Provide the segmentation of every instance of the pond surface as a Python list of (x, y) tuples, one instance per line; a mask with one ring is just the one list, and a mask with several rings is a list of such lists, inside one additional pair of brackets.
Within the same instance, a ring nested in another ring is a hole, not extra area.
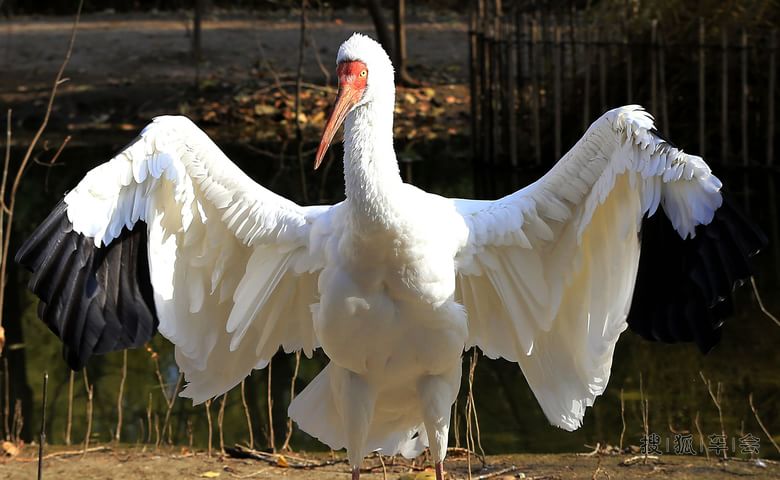
[[(761, 313), (749, 287), (736, 292), (737, 315), (725, 324), (722, 343), (705, 357), (692, 345), (665, 345), (647, 342), (630, 332), (624, 333), (616, 349), (609, 388), (586, 415), (583, 428), (570, 434), (549, 425), (517, 366), (502, 360), (479, 359), (474, 387), (482, 444), (486, 452), (564, 452), (588, 450), (584, 445), (619, 444), (623, 428), (620, 398), (623, 394), (625, 424), (624, 445), (639, 445), (642, 432), (640, 405), (640, 382), (649, 403), (649, 431), (659, 435), (662, 449), (671, 449), (675, 433), (691, 432), (697, 450), (701, 443), (693, 420), (698, 417), (706, 448), (710, 443), (708, 436), (720, 433), (718, 413), (698, 372), (722, 386), (721, 407), (729, 448), (739, 451), (739, 439), (751, 434), (760, 438), (761, 456), (777, 456), (748, 406), (750, 393), (769, 432), (780, 434), (780, 329)], [(733, 196), (771, 237), (771, 246), (756, 259), (756, 280), (767, 309), (780, 313), (779, 277), (780, 255), (777, 221), (779, 174), (764, 171), (748, 172), (716, 169)], [(63, 443), (67, 421), (69, 377), (56, 339), (36, 317), (33, 297), (17, 286), (24, 332), (28, 382), (33, 389), (34, 405), (40, 405), (42, 371), (50, 373), (48, 422), (49, 442)], [(18, 236), (27, 234), (67, 189), (72, 187), (89, 168), (109, 158), (122, 144), (67, 148), (60, 162), (65, 166), (51, 169), (35, 166), (23, 185), (19, 205)], [(442, 142), (397, 147), (401, 157), (424, 159), (401, 167), (418, 186), (443, 195), (469, 197), (473, 192), (473, 175), (467, 139), (453, 138)], [(167, 409), (150, 352), (138, 350), (129, 352), (122, 441), (133, 442), (153, 441), (159, 436)], [(87, 370), (90, 382), (94, 382), (94, 441), (109, 441), (115, 431), (122, 352), (93, 359)], [(241, 167), (261, 183), (286, 196), (301, 201), (301, 182), (293, 147), (286, 154), (286, 160), (259, 157), (241, 145), (227, 145), (224, 150)], [(207, 443), (207, 419), (204, 406), (193, 407), (187, 400), (177, 399), (170, 414), (174, 443), (202, 447)], [(273, 430), (277, 447), (284, 441), (293, 356), (276, 355), (272, 365)], [(268, 445), (267, 370), (257, 371), (246, 381), (245, 391), (256, 446)], [(228, 393), (224, 414), (224, 440), (226, 444), (250, 441), (239, 388)], [(343, 198), (340, 162), (334, 162), (326, 174), (306, 172), (309, 197), (332, 202)], [(170, 344), (158, 335), (150, 347), (159, 354), (160, 373), (169, 396), (178, 376)], [(85, 431), (85, 390), (81, 372), (75, 375), (72, 442), (81, 442)], [(295, 389), (299, 392), (327, 361), (320, 352), (312, 359), (303, 359)], [(322, 445), (296, 429), (292, 439), (293, 448), (322, 449)], [(464, 445), (466, 387), (457, 402), (459, 444)], [(38, 418), (36, 412), (23, 421), (37, 430)], [(216, 425), (220, 401), (210, 407)], [(272, 144), (262, 149), (278, 153), (282, 147)], [(530, 174), (516, 188), (536, 178)], [(659, 295), (673, 286), (659, 285)], [(464, 360), (464, 380), (467, 376), (468, 360)], [(214, 443), (219, 444), (215, 426)]]

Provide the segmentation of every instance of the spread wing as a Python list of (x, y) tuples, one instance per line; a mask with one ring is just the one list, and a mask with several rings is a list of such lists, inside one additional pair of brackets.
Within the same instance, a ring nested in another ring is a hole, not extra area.
[(317, 300), (316, 271), (321, 268), (321, 260), (308, 252), (309, 232), (315, 222), (329, 216), (330, 207), (302, 207), (258, 185), (237, 168), (201, 130), (185, 117), (160, 117), (144, 129), (138, 138), (110, 161), (95, 168), (71, 191), (18, 252), (17, 261), (33, 272), (29, 287), (41, 298), (39, 315), (63, 341), (66, 359), (73, 369), (81, 368), (92, 355), (143, 345), (157, 329), (176, 345), (176, 359), (188, 382), (184, 394), (199, 402), (222, 393), (240, 382), (253, 368), (262, 368), (281, 345), (287, 351), (302, 349), (308, 355), (318, 346), (308, 306)]
[[(538, 182), (496, 201), (453, 200), (469, 229), (469, 240), (460, 252), (456, 295), (469, 314), (470, 345), (478, 345), (488, 356), (517, 361), (548, 418), (555, 425), (569, 430), (579, 428), (586, 407), (606, 388), (614, 349), (619, 334), (626, 328), (633, 297), (637, 298), (637, 312), (628, 323), (647, 338), (670, 341), (695, 340), (706, 350), (716, 341), (720, 318), (712, 306), (728, 296), (734, 283), (750, 274), (746, 258), (762, 245), (762, 235), (730, 209), (722, 208), (721, 184), (700, 157), (687, 155), (660, 138), (653, 126), (652, 117), (639, 107), (631, 106), (608, 111), (590, 127), (581, 140)], [(654, 259), (637, 281), (640, 258), (640, 229), (644, 216), (655, 218), (663, 234), (645, 238), (642, 257)], [(673, 236), (677, 243), (655, 241)], [(671, 332), (668, 323), (679, 324)], [(635, 280), (642, 290), (635, 293)]]

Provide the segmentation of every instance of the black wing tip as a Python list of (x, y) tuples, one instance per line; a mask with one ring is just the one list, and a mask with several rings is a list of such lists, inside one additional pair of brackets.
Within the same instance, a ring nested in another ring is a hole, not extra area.
[(149, 273), (146, 225), (138, 221), (131, 231), (126, 229), (107, 246), (97, 247), (91, 239), (74, 231), (67, 215), (67, 206), (62, 199), (53, 210), (24, 243), (15, 256), (15, 261), (32, 273), (28, 287), (40, 298), (38, 316), (63, 343), (63, 358), (72, 370), (81, 370), (93, 355), (138, 347), (149, 341), (156, 332), (158, 324)]
[(734, 313), (731, 294), (750, 279), (752, 272), (750, 260), (768, 244), (767, 236), (724, 195), (724, 201), (709, 224), (697, 226), (695, 238), (682, 240), (661, 210), (643, 221), (642, 230), (643, 245), (632, 304), (628, 319), (629, 327), (645, 339), (667, 343), (694, 342), (703, 354), (710, 351), (720, 342), (724, 321)]

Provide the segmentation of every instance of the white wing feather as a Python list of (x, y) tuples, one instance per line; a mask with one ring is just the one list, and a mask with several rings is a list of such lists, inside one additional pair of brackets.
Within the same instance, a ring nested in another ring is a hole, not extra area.
[(150, 276), (154, 292), (160, 332), (176, 345), (176, 359), (188, 382), (183, 394), (198, 403), (231, 389), (255, 368), (263, 368), (280, 346), (287, 352), (301, 349), (309, 356), (318, 344), (313, 328), (309, 305), (317, 300), (316, 270), (320, 270), (322, 260), (309, 251), (309, 234), (314, 221), (327, 215), (330, 207), (302, 207), (258, 185), (233, 164), (201, 130), (185, 117), (158, 117), (131, 144), (110, 161), (92, 170), (66, 198), (68, 217), (76, 231), (94, 239), (96, 246), (109, 244), (125, 227), (130, 228), (139, 220), (148, 223)]
[(545, 176), (533, 184), (497, 201), (453, 200), (469, 229), (469, 240), (459, 253), (456, 297), (466, 306), (469, 317), (469, 346), (477, 345), (490, 357), (517, 361), (550, 422), (568, 430), (579, 428), (585, 410), (605, 388), (608, 381), (615, 342), (626, 325), (640, 254), (638, 234), (642, 216), (652, 215), (660, 204), (682, 238), (693, 236), (696, 225), (709, 223), (721, 202), (720, 183), (701, 158), (684, 154), (658, 137), (653, 129), (652, 117), (635, 105), (609, 111), (591, 126), (583, 137)]

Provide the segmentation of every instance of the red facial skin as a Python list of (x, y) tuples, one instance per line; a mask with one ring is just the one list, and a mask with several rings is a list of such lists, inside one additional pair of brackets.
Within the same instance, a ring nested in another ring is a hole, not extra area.
[(334, 107), (326, 124), (316, 155), (314, 169), (318, 168), (336, 132), (352, 108), (362, 97), (367, 85), (368, 72), (365, 63), (358, 61), (346, 61), (340, 63), (337, 68), (337, 73), (339, 81), (339, 89)]

